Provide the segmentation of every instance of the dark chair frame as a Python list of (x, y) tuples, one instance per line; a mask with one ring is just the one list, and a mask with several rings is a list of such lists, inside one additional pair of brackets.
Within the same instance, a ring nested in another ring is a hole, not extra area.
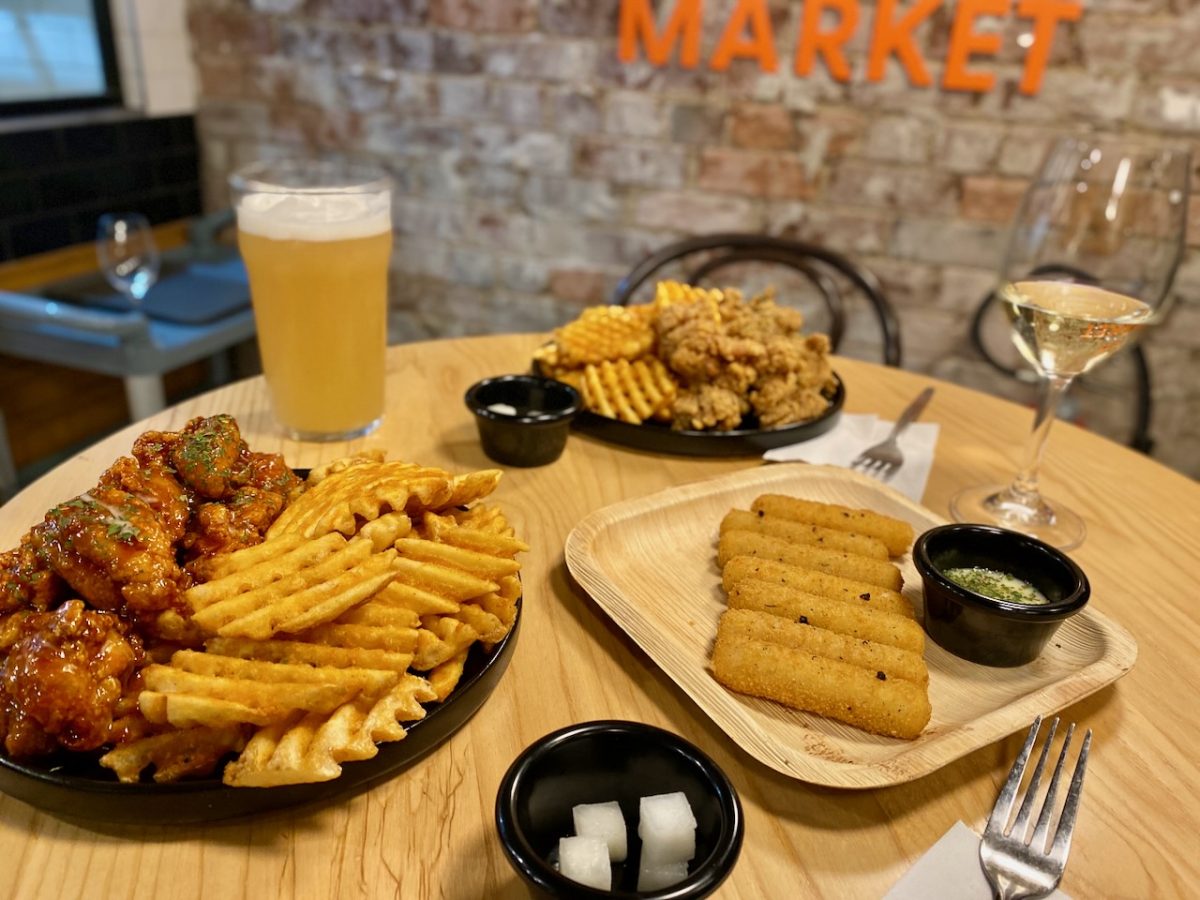
[[(1154, 443), (1150, 430), (1153, 414), (1153, 404), (1150, 369), (1141, 344), (1135, 344), (1129, 352), (1134, 368), (1135, 403), (1133, 429), (1128, 442), (1130, 447), (1148, 455), (1153, 451)], [(985, 315), (996, 295), (993, 291), (985, 296), (972, 317), (970, 335), (973, 346), (983, 359), (995, 369), (1012, 378), (1020, 380), (1027, 370), (1008, 366), (990, 354), (983, 341), (983, 326)], [(1044, 264), (1031, 270), (1031, 276), (1059, 276), (1087, 284), (1097, 284), (1097, 279), (1082, 269), (1066, 264)]]
[(901, 364), (902, 349), (898, 319), (874, 274), (839, 254), (820, 246), (784, 238), (753, 234), (721, 233), (688, 238), (669, 244), (642, 260), (621, 280), (614, 292), (613, 303), (625, 306), (635, 292), (663, 266), (698, 253), (717, 250), (727, 251), (708, 260), (692, 270), (687, 279), (692, 284), (722, 268), (740, 262), (767, 262), (787, 266), (805, 277), (823, 297), (830, 314), (830, 341), (836, 352), (845, 329), (845, 306), (841, 292), (828, 270), (832, 270), (847, 278), (865, 296), (875, 312), (881, 329), (884, 364), (897, 367)]

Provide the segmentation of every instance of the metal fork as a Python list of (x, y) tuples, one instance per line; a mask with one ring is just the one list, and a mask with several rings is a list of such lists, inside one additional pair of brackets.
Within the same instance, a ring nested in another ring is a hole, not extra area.
[(906, 428), (920, 416), (935, 391), (933, 387), (926, 387), (902, 413), (886, 439), (862, 451), (852, 462), (850, 467), (885, 481), (890, 480), (904, 463), (903, 454), (898, 445), (898, 438)]
[(1058, 717), (1053, 719), (1023, 801), (1010, 830), (1007, 825), (1042, 719), (1040, 715), (1035, 720), (995, 804), (980, 845), (980, 861), (996, 900), (1016, 900), (1045, 897), (1057, 887), (1063, 875), (1076, 819), (1092, 734), (1090, 729), (1086, 732), (1058, 823), (1049, 848), (1047, 842), (1057, 790), (1075, 728), (1074, 722), (1069, 726), (1031, 840), (1026, 840), (1027, 830), (1051, 744), (1059, 723)]

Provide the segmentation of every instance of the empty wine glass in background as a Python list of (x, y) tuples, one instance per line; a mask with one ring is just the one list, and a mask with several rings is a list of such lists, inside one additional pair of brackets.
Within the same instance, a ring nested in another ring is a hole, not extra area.
[(98, 260), (108, 282), (125, 296), (133, 307), (139, 306), (159, 276), (160, 258), (148, 220), (144, 215), (137, 213), (102, 214), (98, 222), (96, 245)]
[(1079, 545), (1087, 532), (1081, 517), (1060, 503), (1047, 501), (1038, 490), (1038, 472), (1046, 439), (1060, 401), (1075, 377), (1085, 373), (1123, 348), (1141, 329), (1162, 319), (1170, 303), (1170, 287), (1184, 250), (1191, 160), (1188, 151), (1141, 147), (1118, 142), (1065, 139), (1055, 143), (1026, 194), (1011, 230), (996, 297), (1011, 325), (1013, 343), (1041, 378), (1041, 399), (1019, 471), (1011, 484), (975, 486), (960, 493), (951, 500), (951, 513), (957, 521), (992, 523), (1030, 534), (1062, 549)]

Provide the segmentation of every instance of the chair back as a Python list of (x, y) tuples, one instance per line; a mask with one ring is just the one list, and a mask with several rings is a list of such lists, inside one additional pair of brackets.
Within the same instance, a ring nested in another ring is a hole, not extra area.
[(874, 274), (839, 254), (821, 246), (779, 237), (738, 233), (722, 233), (688, 238), (667, 245), (639, 262), (619, 283), (614, 293), (613, 303), (625, 306), (639, 288), (669, 264), (696, 256), (698, 260), (684, 278), (695, 285), (719, 270), (738, 263), (761, 262), (784, 266), (797, 273), (813, 286), (826, 308), (829, 320), (829, 337), (834, 351), (838, 349), (846, 328), (846, 302), (836, 276), (841, 276), (866, 299), (880, 329), (883, 360), (887, 365), (899, 366), (901, 361), (901, 341), (898, 321)]

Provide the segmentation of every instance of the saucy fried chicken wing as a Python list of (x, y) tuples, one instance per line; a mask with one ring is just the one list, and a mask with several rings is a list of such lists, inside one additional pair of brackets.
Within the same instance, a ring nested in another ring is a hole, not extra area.
[(180, 480), (203, 498), (219, 500), (229, 493), (240, 468), (239, 464), (249, 451), (232, 416), (218, 415), (209, 417), (193, 419), (170, 445), (169, 459)]
[(52, 612), (23, 613), (6, 629), (10, 643), (0, 671), (0, 725), (7, 754), (16, 758), (45, 754), (59, 746), (78, 751), (96, 749), (109, 741), (115, 711), (128, 679), (143, 658), (139, 639), (127, 633), (127, 625), (113, 614), (87, 610), (81, 600), (69, 600)]
[(146, 502), (125, 491), (111, 487), (98, 487), (50, 510), (44, 521), (31, 531), (31, 543), (39, 562), (56, 572), (84, 599), (99, 609), (118, 611), (150, 623), (163, 610), (184, 608), (180, 593), (190, 585), (187, 576), (177, 564), (173, 539), (154, 511)]

